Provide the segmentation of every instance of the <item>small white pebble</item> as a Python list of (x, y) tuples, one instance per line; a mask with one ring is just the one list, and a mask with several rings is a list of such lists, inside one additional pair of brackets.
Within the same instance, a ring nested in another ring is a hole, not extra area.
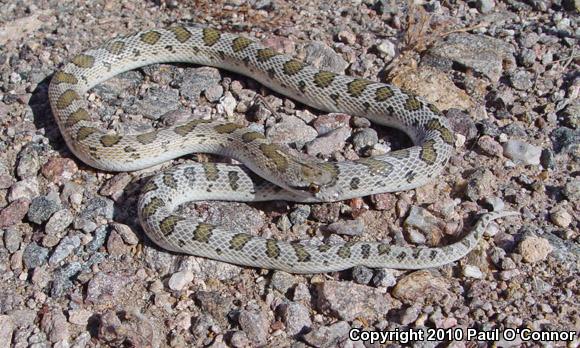
[(463, 269), (463, 274), (464, 276), (473, 278), (477, 279), (481, 279), (485, 276), (484, 275), (481, 270), (477, 266), (469, 265), (465, 265)]
[(556, 225), (563, 228), (567, 228), (572, 222), (572, 216), (566, 210), (562, 209), (559, 209), (551, 213), (550, 218), (551, 216), (551, 221)]
[(194, 276), (192, 272), (189, 270), (183, 270), (172, 275), (169, 280), (168, 285), (170, 289), (178, 291), (182, 290), (184, 287), (192, 281)]

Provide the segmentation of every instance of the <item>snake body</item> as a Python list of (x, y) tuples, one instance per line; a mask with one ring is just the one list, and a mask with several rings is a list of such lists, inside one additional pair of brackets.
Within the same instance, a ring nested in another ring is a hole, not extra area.
[[(193, 152), (213, 153), (233, 157), (244, 165), (206, 163), (177, 166), (154, 177), (144, 186), (138, 205), (140, 222), (148, 236), (162, 248), (242, 265), (284, 270), (295, 273), (325, 272), (346, 269), (356, 265), (410, 269), (435, 267), (460, 259), (475, 246), (491, 220), (515, 213), (497, 212), (484, 215), (468, 235), (456, 243), (436, 248), (407, 248), (376, 242), (350, 242), (340, 245), (321, 244), (316, 246), (268, 239), (227, 230), (219, 226), (199, 222), (176, 214), (175, 209), (184, 202), (195, 200), (222, 200), (253, 201), (279, 199), (301, 202), (329, 202), (378, 193), (405, 190), (420, 186), (436, 177), (449, 160), (454, 148), (454, 135), (447, 122), (432, 105), (394, 86), (317, 69), (292, 57), (281, 54), (250, 39), (212, 29), (178, 26), (170, 28), (149, 30), (118, 38), (76, 56), (53, 76), (49, 88), (49, 98), (53, 113), (66, 143), (75, 155), (89, 165), (106, 171), (130, 171), (145, 168)], [(400, 129), (410, 136), (415, 146), (375, 157), (334, 163), (320, 161), (297, 154), (282, 146), (271, 143), (261, 134), (235, 123), (194, 119), (178, 125), (141, 134), (125, 135), (103, 130), (92, 118), (84, 95), (90, 88), (119, 73), (149, 64), (163, 62), (185, 62), (218, 67), (251, 77), (273, 90), (320, 110), (331, 112), (343, 112), (368, 118), (376, 123)]]

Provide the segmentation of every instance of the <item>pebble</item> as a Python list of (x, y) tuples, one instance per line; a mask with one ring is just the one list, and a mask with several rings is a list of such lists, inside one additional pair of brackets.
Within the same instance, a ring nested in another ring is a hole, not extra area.
[(299, 225), (305, 223), (310, 215), (311, 209), (310, 205), (302, 204), (300, 204), (295, 206), (294, 210), (288, 214), (291, 223), (295, 225)]
[(355, 150), (357, 151), (374, 146), (378, 141), (378, 135), (375, 129), (369, 128), (365, 128), (356, 132), (352, 137), (352, 142)]
[(532, 74), (524, 70), (520, 70), (510, 75), (510, 81), (513, 87), (517, 89), (517, 90), (524, 91), (531, 89), (533, 85), (532, 77), (533, 78)]
[[(436, 61), (446, 62), (447, 61), (456, 62), (466, 67), (468, 67), (487, 76), (493, 82), (497, 82), (502, 75), (504, 66), (511, 66), (515, 65), (515, 60), (513, 48), (504, 41), (500, 39), (482, 35), (477, 35), (466, 33), (455, 33), (446, 37), (446, 40), (439, 42), (430, 49), (428, 53)], [(449, 67), (453, 63), (446, 63)]]
[(11, 202), (22, 198), (26, 199), (30, 201), (35, 198), (39, 196), (39, 187), (37, 177), (29, 177), (14, 183), (9, 189), (8, 200)]
[(412, 273), (401, 278), (393, 289), (392, 292), (392, 296), (408, 304), (414, 304), (418, 302), (423, 303), (426, 301), (443, 301), (453, 297), (449, 289), (449, 284), (444, 277), (435, 276), (428, 271), (419, 270)]
[(33, 284), (42, 289), (45, 288), (52, 279), (53, 275), (54, 274), (50, 273), (46, 266), (39, 266), (41, 267), (36, 267), (33, 271), (31, 280)]
[(226, 117), (231, 118), (233, 117), (235, 108), (236, 108), (237, 102), (236, 100), (231, 93), (232, 92), (227, 91), (220, 99), (218, 104), (217, 107), (218, 113), (227, 115), (226, 116)]
[(36, 175), (40, 168), (39, 156), (34, 146), (24, 146), (18, 154), (18, 160), (17, 164), (16, 171), (17, 176), (21, 179), (32, 176)]
[(20, 247), (23, 238), (23, 234), (21, 229), (17, 227), (8, 227), (4, 232), (4, 247), (11, 253), (16, 252)]
[(476, 7), (478, 10), (480, 12), (484, 14), (490, 13), (493, 9), (495, 6), (495, 1), (493, 0), (477, 0), (476, 3)]
[(348, 220), (336, 222), (333, 223), (324, 227), (324, 230), (333, 233), (341, 235), (358, 236), (363, 234), (365, 230), (364, 224), (361, 220), (357, 219), (358, 220)]
[(179, 109), (179, 90), (172, 88), (151, 87), (143, 97), (135, 103), (135, 110), (144, 117), (151, 120), (157, 120), (167, 113)]
[(362, 266), (355, 266), (352, 270), (352, 275), (353, 279), (357, 284), (368, 285), (373, 277), (373, 271), (370, 269), (366, 267)]
[(292, 116), (288, 116), (283, 118), (282, 122), (274, 124), (273, 126), (267, 129), (266, 134), (269, 139), (273, 142), (278, 143), (292, 144), (295, 143), (300, 148), (306, 143), (311, 141), (317, 137), (317, 132), (311, 127), (306, 124), (299, 118)]
[(10, 347), (12, 342), (13, 332), (15, 328), (12, 319), (9, 315), (1, 314), (0, 317), (0, 342), (4, 342), (3, 343), (6, 347)]
[[(419, 230), (427, 234), (431, 234), (441, 229), (439, 227), (439, 220), (432, 214), (427, 210), (423, 208), (415, 206), (412, 206), (407, 217), (404, 222), (404, 226), (407, 231), (414, 228)], [(422, 242), (424, 243), (424, 238)]]
[(307, 285), (303, 283), (298, 283), (295, 288), (294, 291), (293, 301), (299, 301), (305, 303), (310, 303), (311, 299), (311, 296), (310, 291)]
[(107, 252), (112, 256), (120, 256), (128, 254), (129, 250), (128, 246), (124, 243), (122, 238), (118, 232), (113, 229), (109, 234), (106, 243)]
[(49, 235), (58, 235), (64, 232), (67, 227), (73, 222), (74, 218), (71, 212), (67, 209), (62, 209), (55, 212), (50, 218), (46, 224), (45, 229), (45, 233)]
[(4, 208), (0, 212), (0, 228), (2, 228), (16, 225), (17, 223), (21, 222), (26, 215), (29, 209), (30, 201), (26, 199), (17, 199)]
[(74, 161), (70, 159), (66, 158), (51, 157), (41, 168), (41, 172), (43, 176), (52, 182), (56, 183), (60, 183), (65, 182), (71, 180), (78, 170), (78, 167)]
[(61, 309), (57, 308), (53, 308), (42, 316), (40, 323), (40, 325), (43, 330), (47, 335), (51, 343), (56, 343), (62, 341), (68, 341), (70, 337), (69, 326), (66, 318)]
[(223, 95), (224, 91), (223, 87), (220, 85), (216, 84), (216, 85), (209, 86), (204, 92), (205, 97), (208, 101), (213, 103), (218, 102)]
[(107, 226), (103, 225), (96, 229), (92, 240), (87, 244), (86, 248), (88, 252), (93, 252), (97, 251), (100, 247), (104, 245), (106, 237), (108, 233), (108, 231)]
[(501, 144), (500, 144), (491, 137), (487, 135), (483, 135), (483, 136), (479, 138), (477, 143), (479, 148), (481, 149), (484, 154), (495, 157), (501, 157), (503, 153), (503, 148)]
[(26, 268), (31, 269), (43, 265), (47, 261), (49, 250), (40, 246), (37, 243), (33, 242), (28, 244), (24, 250), (23, 257), (23, 261)]
[(377, 51), (381, 53), (384, 57), (387, 62), (392, 60), (396, 55), (396, 45), (390, 40), (382, 40), (380, 44), (377, 45)]
[(541, 148), (533, 145), (528, 144), (522, 141), (516, 140), (510, 140), (503, 145), (504, 149), (504, 155), (512, 160), (516, 163), (519, 163), (527, 165), (540, 165), (540, 158), (542, 150)]
[(50, 257), (49, 261), (49, 265), (53, 266), (59, 263), (71, 254), (74, 250), (80, 246), (81, 242), (80, 237), (77, 235), (71, 237), (65, 236), (60, 242)]
[(53, 281), (50, 296), (57, 298), (67, 294), (73, 285), (71, 278), (78, 274), (82, 268), (81, 264), (78, 262), (74, 262), (72, 263), (57, 269), (54, 273)]
[(270, 282), (270, 286), (278, 291), (283, 294), (287, 294), (287, 293), (297, 282), (296, 278), (291, 274), (281, 271), (274, 271)]
[(135, 245), (139, 243), (139, 239), (138, 237), (132, 229), (128, 226), (124, 224), (118, 223), (113, 223), (112, 225), (114, 229), (122, 238), (125, 243), (129, 245)]
[(475, 202), (481, 199), (489, 196), (496, 191), (497, 187), (497, 183), (496, 178), (493, 174), (489, 169), (479, 168), (472, 174), (468, 178), (468, 182), (466, 188), (466, 195), (471, 201)]
[(571, 179), (571, 181), (567, 182), (564, 186), (563, 192), (566, 197), (572, 202), (576, 202), (580, 201), (580, 179)]
[(553, 145), (554, 150), (557, 154), (563, 151), (567, 151), (575, 144), (580, 143), (580, 130), (573, 130), (569, 128), (565, 127), (559, 127), (553, 131), (550, 135)]
[(101, 216), (109, 220), (113, 218), (114, 210), (114, 202), (110, 199), (102, 197), (94, 197), (87, 202), (85, 209), (81, 210), (80, 217), (83, 219), (95, 219), (100, 216)]
[(533, 263), (545, 260), (550, 253), (552, 252), (553, 248), (548, 240), (543, 238), (535, 237), (528, 237), (522, 240), (518, 246), (518, 250), (522, 257), (524, 261), (529, 263)]
[(310, 317), (309, 309), (300, 303), (294, 302), (291, 302), (282, 304), (276, 308), (280, 311), (281, 318), (284, 323), (286, 327), (286, 331), (290, 336), (294, 336), (303, 334), (311, 330), (312, 324)]
[(325, 156), (329, 156), (335, 152), (339, 149), (343, 148), (347, 139), (351, 137), (351, 132), (350, 128), (346, 127), (342, 127), (337, 129), (332, 130), (326, 133), (322, 136), (316, 138), (306, 143), (306, 151), (309, 155), (314, 156), (320, 155)]
[(349, 64), (341, 55), (325, 44), (321, 42), (310, 42), (304, 47), (305, 57), (305, 61), (321, 69), (327, 70), (336, 73), (343, 73)]
[(189, 284), (191, 283), (194, 277), (193, 273), (189, 270), (182, 270), (184, 271), (177, 272), (171, 275), (171, 276), (168, 282), (168, 286), (171, 290), (180, 291), (184, 288)]
[(541, 155), (540, 158), (540, 162), (543, 167), (547, 169), (554, 169), (555, 167), (555, 159), (554, 152), (550, 149), (542, 149)]
[(569, 227), (573, 220), (572, 216), (569, 212), (562, 208), (558, 209), (557, 209), (550, 214), (551, 221), (558, 227), (567, 228)]
[(392, 305), (387, 297), (375, 288), (347, 282), (327, 281), (316, 284), (317, 297), (316, 306), (319, 311), (338, 318), (342, 320), (351, 321), (359, 317), (365, 318), (368, 320), (374, 320), (387, 314)]
[(41, 224), (49, 219), (54, 213), (60, 209), (60, 202), (56, 199), (52, 197), (45, 196), (41, 196), (32, 200), (28, 212), (28, 219), (33, 222), (37, 224)]
[(284, 232), (285, 232), (289, 231), (292, 227), (292, 224), (290, 220), (287, 215), (284, 215), (280, 216), (276, 223), (276, 227), (280, 230)]
[(69, 318), (69, 322), (76, 325), (83, 326), (83, 327), (87, 325), (90, 317), (93, 315), (93, 312), (89, 310), (80, 308), (78, 309), (71, 310), (68, 312)]
[(339, 341), (347, 338), (351, 327), (346, 321), (339, 321), (329, 326), (321, 326), (317, 328), (303, 336), (304, 341), (310, 345), (316, 347), (330, 347), (337, 346)]
[(493, 211), (500, 211), (504, 209), (505, 205), (504, 201), (500, 198), (496, 196), (490, 196), (485, 198), (485, 201), (493, 207)]
[(221, 79), (221, 75), (218, 69), (211, 67), (202, 67), (198, 68), (188, 68), (184, 70), (183, 74), (180, 75), (179, 92), (189, 100), (197, 100), (203, 91), (204, 91), (211, 87), (219, 84)]
[(230, 343), (233, 347), (238, 348), (242, 348), (249, 347), (251, 346), (251, 342), (243, 331), (234, 331), (231, 335), (230, 339)]
[(258, 312), (254, 312), (246, 310), (241, 310), (238, 317), (238, 322), (241, 328), (255, 345), (262, 345), (266, 344), (269, 334), (268, 329), (270, 324), (265, 315)]
[(375, 273), (372, 279), (371, 284), (376, 287), (380, 287), (389, 288), (395, 285), (397, 280), (396, 275), (397, 271), (390, 269), (378, 269)]
[(478, 279), (483, 279), (484, 275), (482, 271), (481, 271), (479, 267), (468, 264), (463, 267), (463, 275), (467, 277)]
[(127, 185), (131, 182), (132, 178), (130, 174), (124, 172), (115, 175), (104, 184), (99, 191), (100, 195), (111, 197), (114, 199), (118, 199), (122, 195), (123, 191)]
[(85, 300), (89, 303), (106, 303), (115, 298), (120, 290), (134, 281), (133, 277), (114, 270), (114, 273), (110, 273), (100, 272), (95, 274), (95, 275), (88, 283)]

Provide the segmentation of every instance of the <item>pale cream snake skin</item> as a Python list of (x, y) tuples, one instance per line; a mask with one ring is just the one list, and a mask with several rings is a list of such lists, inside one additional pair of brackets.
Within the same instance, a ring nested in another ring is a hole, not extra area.
[[(485, 214), (464, 238), (451, 245), (431, 248), (400, 247), (378, 242), (350, 242), (339, 245), (313, 245), (262, 238), (245, 233), (232, 231), (175, 214), (175, 210), (181, 203), (196, 200), (254, 201), (280, 199), (301, 202), (329, 202), (379, 193), (413, 189), (437, 177), (453, 153), (454, 135), (447, 122), (433, 106), (394, 86), (320, 70), (288, 56), (280, 54), (250, 39), (212, 29), (177, 26), (171, 28), (149, 30), (118, 38), (76, 56), (53, 76), (49, 88), (49, 98), (52, 110), (66, 143), (75, 155), (89, 165), (107, 171), (132, 171), (152, 166), (188, 153), (203, 152), (233, 157), (245, 165), (233, 165), (206, 163), (177, 166), (152, 178), (144, 187), (138, 205), (139, 219), (147, 235), (160, 246), (170, 250), (242, 265), (281, 270), (294, 273), (307, 273), (337, 271), (360, 265), (376, 268), (414, 269), (436, 267), (460, 259), (476, 246), (490, 220), (518, 213), (496, 212)], [(262, 134), (237, 124), (195, 119), (182, 124), (141, 134), (125, 135), (107, 132), (92, 119), (85, 94), (93, 86), (122, 72), (146, 65), (163, 62), (186, 62), (217, 67), (243, 74), (278, 92), (317, 109), (329, 112), (341, 112), (368, 118), (376, 123), (400, 129), (410, 136), (416, 146), (371, 158), (333, 163), (308, 158), (271, 143)]]

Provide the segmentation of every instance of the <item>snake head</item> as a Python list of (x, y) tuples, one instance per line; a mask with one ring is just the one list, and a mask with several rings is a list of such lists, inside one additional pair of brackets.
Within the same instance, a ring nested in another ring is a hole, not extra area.
[(323, 163), (312, 161), (303, 161), (300, 162), (299, 167), (298, 180), (293, 181), (293, 184), (289, 188), (298, 193), (309, 197), (315, 201), (332, 201), (336, 200), (337, 195), (334, 191), (334, 187), (337, 181), (339, 172), (337, 166), (332, 163)]

